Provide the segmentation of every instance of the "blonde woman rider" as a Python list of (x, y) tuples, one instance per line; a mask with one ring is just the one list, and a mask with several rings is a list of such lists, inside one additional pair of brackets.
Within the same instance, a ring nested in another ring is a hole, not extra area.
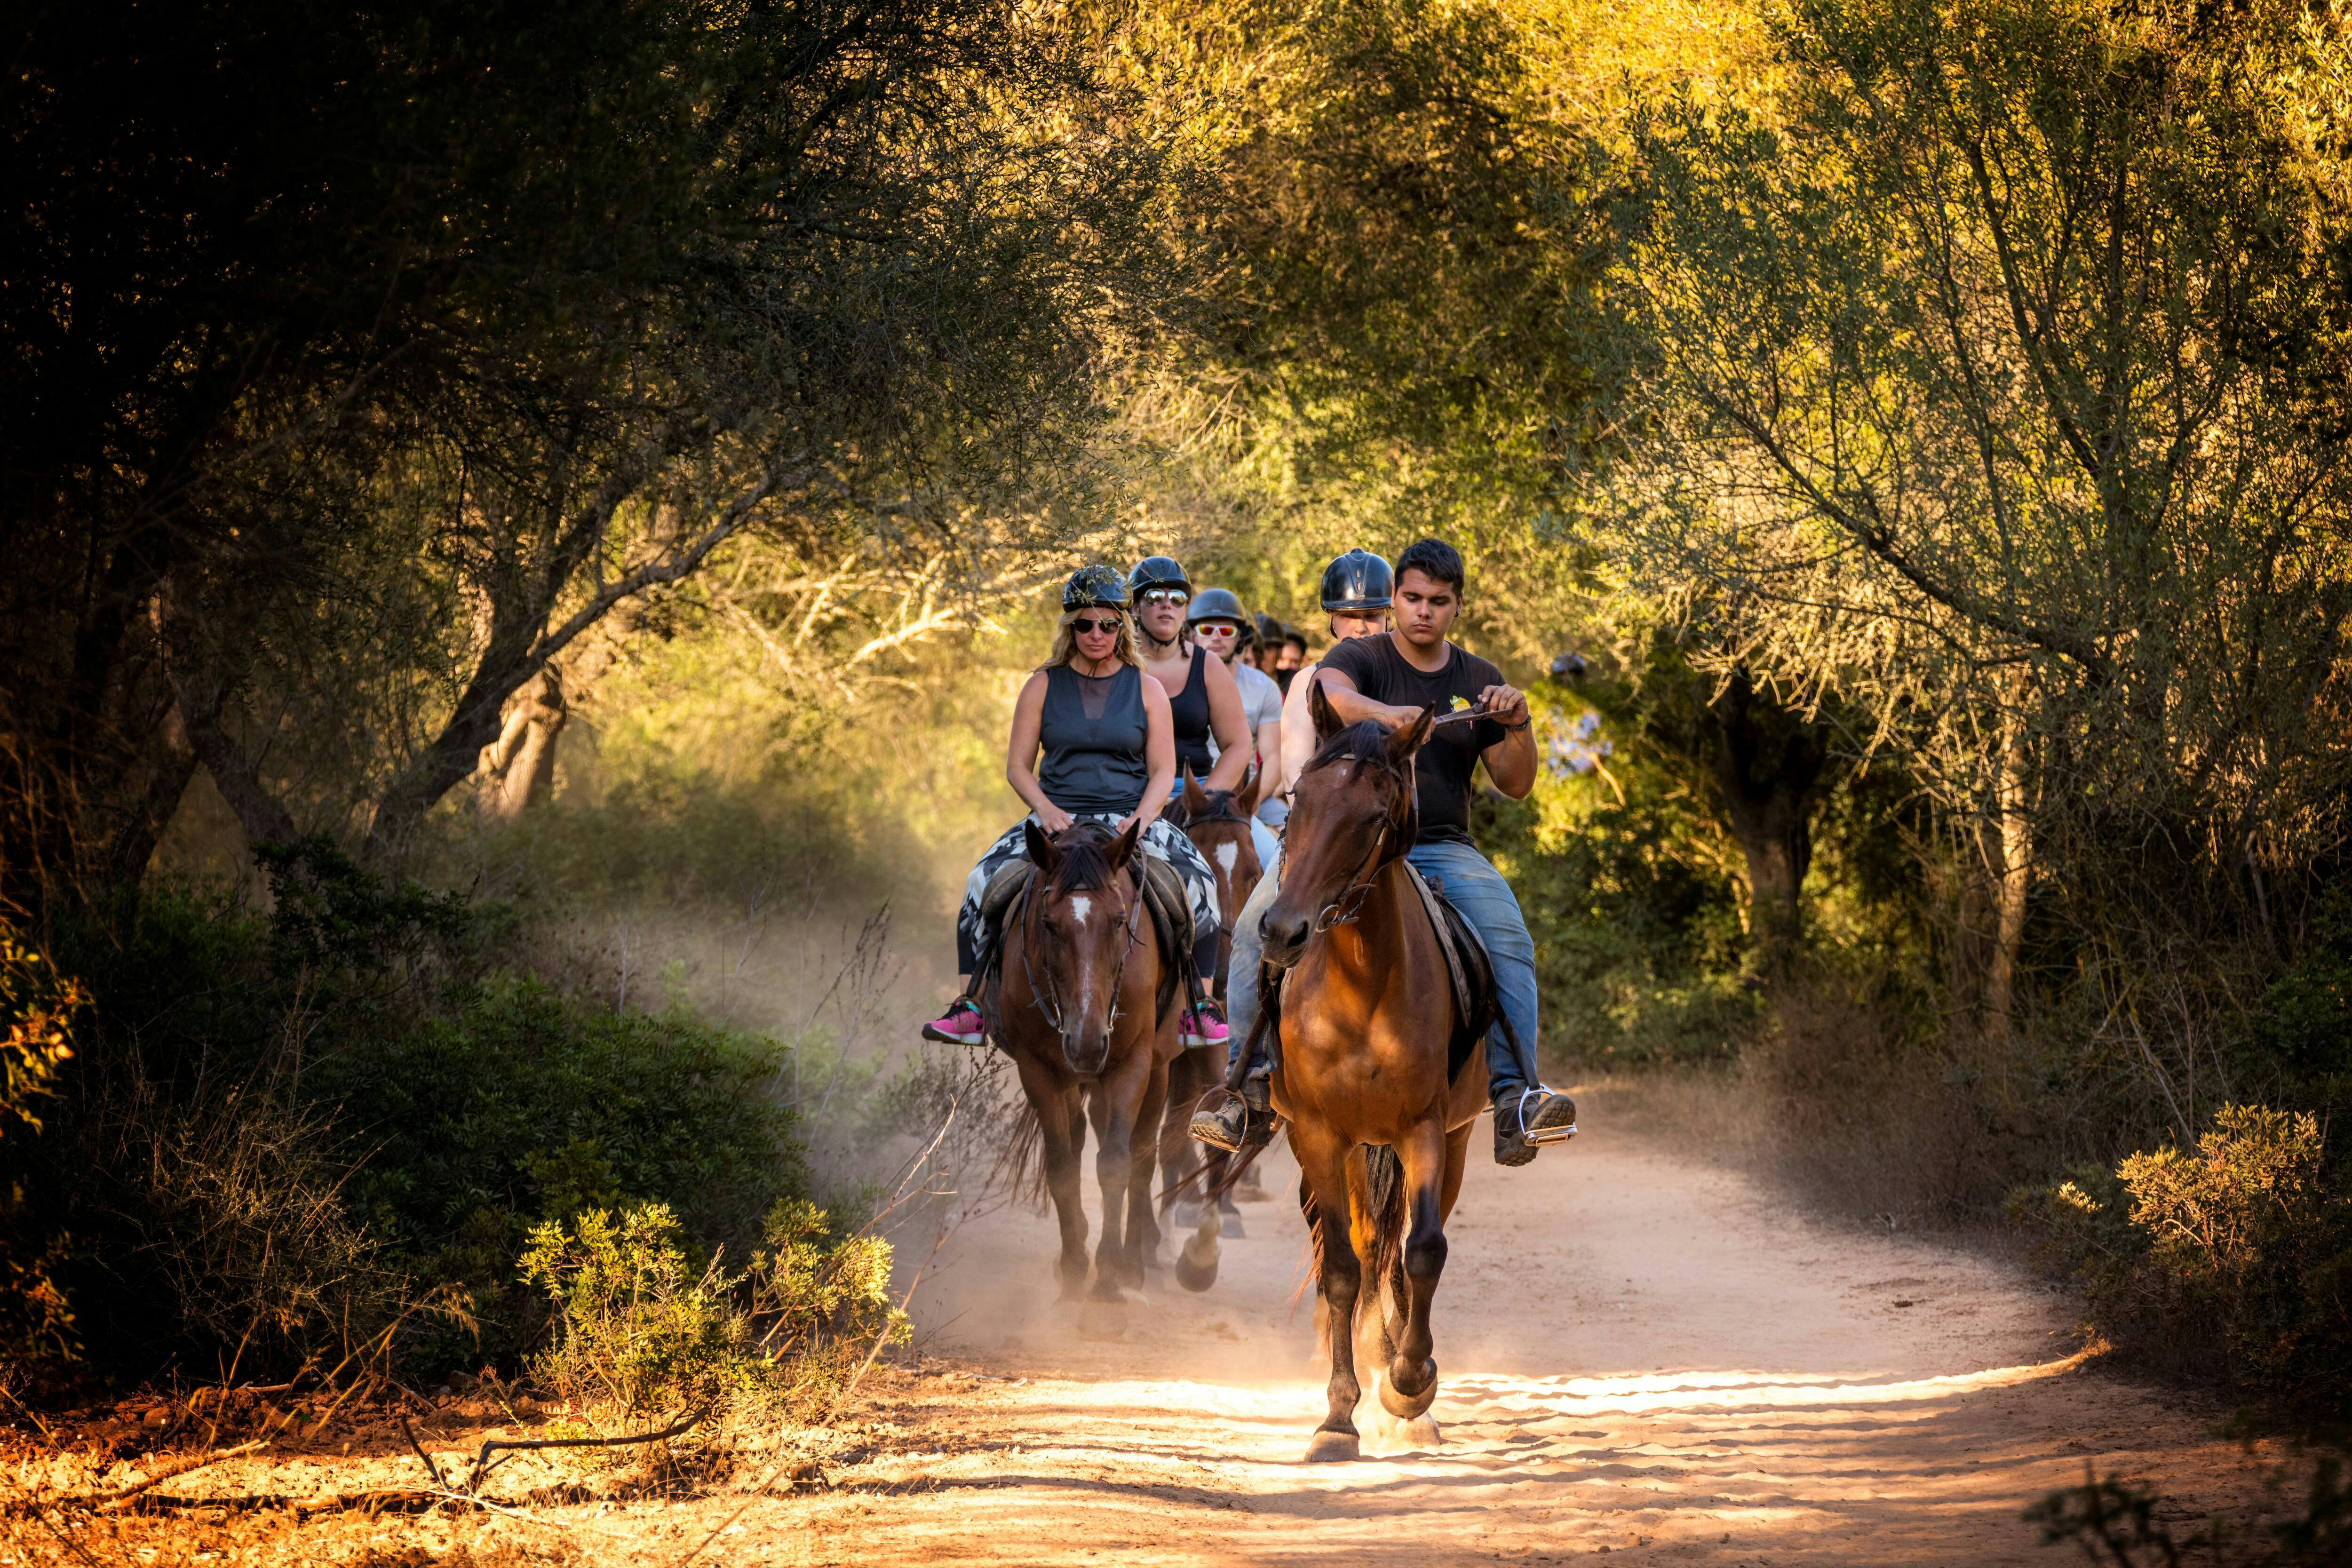
[[(1216, 965), (1220, 919), (1213, 874), (1190, 839), (1160, 818), (1176, 775), (1175, 731), (1169, 698), (1156, 680), (1146, 678), (1127, 616), (1128, 587), (1114, 569), (1097, 563), (1075, 573), (1063, 590), (1063, 611), (1050, 659), (1029, 677), (1016, 701), (1006, 759), (1006, 778), (1045, 832), (1058, 834), (1081, 816), (1104, 820), (1121, 831), (1139, 821), (1146, 853), (1171, 863), (1186, 887), (1196, 936), (1192, 959), (1205, 995)], [(943, 1016), (922, 1026), (924, 1038), (971, 1045), (983, 1043), (986, 1026), (973, 1001), (981, 937), (980, 899), (997, 869), (1025, 854), (1025, 823), (1012, 826), (982, 858), (970, 875), (957, 925), (957, 948), (963, 991)], [(1227, 1031), (1219, 1018), (1187, 1011), (1181, 1025), (1187, 1045), (1224, 1044)]]

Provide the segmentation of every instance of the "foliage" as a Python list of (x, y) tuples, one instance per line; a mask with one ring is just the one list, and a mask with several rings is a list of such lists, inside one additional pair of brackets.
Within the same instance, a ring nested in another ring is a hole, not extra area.
[(2095, 1329), (2170, 1373), (2231, 1383), (2294, 1415), (2340, 1420), (2352, 1378), (2352, 1199), (2340, 1169), (2328, 1168), (2319, 1121), (2309, 1114), (2232, 1105), (2221, 1108), (2192, 1154), (2172, 1147), (2128, 1156), (2109, 1175), (2094, 1166), (2060, 1185), (2015, 1198), (2011, 1212), (2038, 1230), (2050, 1255), (2083, 1280)]
[(2093, 1474), (2081, 1485), (2054, 1491), (2025, 1512), (2026, 1522), (2041, 1526), (2043, 1544), (2072, 1542), (2095, 1564), (2117, 1568), (2171, 1568), (2194, 1552), (2202, 1560), (2244, 1564), (2251, 1568), (2325, 1568), (2352, 1557), (2352, 1489), (2345, 1487), (2342, 1458), (2331, 1453), (2315, 1461), (2300, 1511), (2269, 1521), (2262, 1532), (2269, 1541), (2233, 1533), (2217, 1518), (2185, 1538), (2176, 1537), (2167, 1521), (2165, 1500), (2155, 1489)]
[(534, 1376), (598, 1422), (622, 1427), (655, 1426), (693, 1411), (739, 1418), (803, 1406), (831, 1392), (851, 1355), (863, 1355), (876, 1335), (896, 1336), (905, 1325), (889, 1302), (890, 1248), (877, 1237), (833, 1237), (824, 1212), (803, 1200), (779, 1203), (765, 1223), (763, 1243), (741, 1275), (725, 1272), (717, 1250), (698, 1273), (688, 1263), (677, 1218), (661, 1204), (635, 1205), (617, 1215), (601, 1207), (535, 1226), (520, 1265), (523, 1278), (547, 1293), (555, 1311), (554, 1339), (530, 1363)]
[[(92, 931), (71, 945), (91, 998), (82, 1050), (45, 1135), (26, 1152), (28, 1234), (74, 1243), (58, 1274), (94, 1360), (135, 1375), (173, 1356), (264, 1370), (329, 1352), (328, 1362), (397, 1321), (396, 1352), (425, 1371), (515, 1353), (537, 1325), (512, 1272), (531, 1223), (603, 1204), (666, 1201), (701, 1244), (754, 1245), (766, 1211), (805, 1184), (793, 1116), (775, 1090), (790, 1055), (778, 1044), (710, 1026), (678, 1009), (653, 1015), (596, 1004), (504, 967), (527, 954), (509, 913), (387, 880), (317, 843), (271, 855), (277, 905), (266, 919), (231, 899), (167, 891), (152, 894), (121, 947)], [(409, 1311), (427, 1297), (448, 1310)]]
[(77, 1348), (71, 1310), (53, 1276), (62, 1260), (68, 1238), (43, 1235), (33, 1220), (24, 1174), (29, 1163), (22, 1148), (27, 1138), (43, 1131), (38, 1102), (55, 1097), (58, 1077), (73, 1055), (71, 1037), (78, 1016), (87, 1005), (88, 996), (77, 980), (59, 976), (38, 951), (26, 944), (16, 929), (0, 921), (0, 1025), (7, 1031), (0, 1042), (0, 1355), (72, 1354)]
[(860, 554), (892, 584), (929, 573), (948, 598), (1002, 569), (979, 553), (1051, 547), (1088, 503), (1087, 440), (1099, 415), (1086, 369), (1127, 306), (1149, 310), (1167, 290), (1168, 258), (1145, 220), (1157, 198), (1160, 150), (1129, 137), (1087, 58), (1041, 15), (1011, 4), (824, 3), (780, 8), (616, 0), (544, 19), (435, 0), (390, 0), (347, 15), (282, 4), (162, 14), (136, 5), (34, 9), (13, 28), (9, 184), (28, 243), (0, 331), (12, 359), (9, 436), (8, 514), (26, 522), (5, 605), (11, 684), (0, 711), (8, 898), (27, 907), (133, 885), (199, 757), (255, 840), (320, 827), (349, 834), (383, 861), (499, 737), (507, 700), (611, 616), (657, 631), (670, 590), (750, 535), (772, 566), (828, 571)]

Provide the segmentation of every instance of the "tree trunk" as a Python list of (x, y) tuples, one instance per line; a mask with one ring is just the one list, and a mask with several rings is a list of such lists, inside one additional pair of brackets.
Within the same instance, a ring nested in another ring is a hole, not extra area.
[(2026, 917), (2032, 848), (2032, 828), (2028, 805), (2028, 748), (2021, 689), (2015, 689), (2003, 722), (2003, 749), (1995, 805), (2000, 861), (1996, 886), (1996, 928), (1985, 995), (1984, 1026), (1987, 1035), (2005, 1037), (2012, 1027), (2017, 966)]
[(1818, 727), (1798, 721), (1756, 690), (1745, 672), (1737, 673), (1708, 706), (1715, 725), (1714, 773), (1727, 822), (1741, 850), (1748, 871), (1752, 971), (1769, 984), (1784, 980), (1795, 953), (1801, 928), (1800, 891), (1811, 860), (1810, 814), (1827, 755)]
[(561, 670), (550, 665), (519, 689), (509, 703), (499, 738), (481, 752), (485, 811), (491, 819), (503, 823), (514, 823), (532, 805), (543, 803), (551, 796), (558, 742), (570, 714)]

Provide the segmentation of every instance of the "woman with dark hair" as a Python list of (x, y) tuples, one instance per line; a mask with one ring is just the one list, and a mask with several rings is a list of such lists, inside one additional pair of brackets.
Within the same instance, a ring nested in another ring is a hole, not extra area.
[(1188, 765), (1205, 789), (1237, 788), (1252, 753), (1251, 736), (1240, 693), (1229, 668), (1189, 637), (1188, 604), (1193, 590), (1181, 564), (1168, 556), (1150, 556), (1136, 563), (1128, 579), (1142, 666), (1169, 697), (1179, 771)]
[[(1169, 699), (1157, 681), (1146, 679), (1127, 616), (1127, 585), (1111, 567), (1092, 564), (1073, 574), (1063, 591), (1064, 610), (1048, 661), (1031, 674), (1017, 700), (1007, 752), (1006, 778), (1044, 832), (1057, 835), (1082, 816), (1112, 822), (1119, 832), (1139, 822), (1146, 854), (1171, 863), (1186, 886), (1195, 932), (1193, 961), (1205, 994), (1215, 971), (1220, 920), (1213, 873), (1188, 837), (1160, 818), (1175, 777), (1175, 736)], [(973, 867), (957, 922), (958, 961), (964, 989), (944, 1016), (923, 1026), (924, 1038), (963, 1044), (982, 1044), (986, 1026), (974, 1002), (982, 931), (981, 898), (997, 869), (1026, 854), (1025, 820), (1001, 837)], [(1181, 1026), (1188, 1046), (1225, 1042), (1226, 1027), (1213, 1014), (1187, 1012)]]

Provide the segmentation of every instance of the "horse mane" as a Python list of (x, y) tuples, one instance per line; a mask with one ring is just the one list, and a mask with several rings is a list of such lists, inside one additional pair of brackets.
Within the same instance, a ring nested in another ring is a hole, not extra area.
[(1088, 823), (1089, 832), (1070, 834), (1055, 844), (1060, 852), (1057, 868), (1049, 889), (1055, 894), (1108, 889), (1114, 872), (1108, 851), (1118, 839), (1100, 825)]
[(1304, 774), (1340, 762), (1375, 763), (1394, 775), (1401, 772), (1390, 760), (1387, 746), (1390, 732), (1375, 721), (1364, 720), (1344, 727), (1325, 742), (1300, 771)]
[(1184, 810), (1180, 800), (1172, 804), (1166, 815), (1181, 828), (1217, 822), (1247, 823), (1251, 818), (1238, 809), (1234, 804), (1238, 792), (1234, 790), (1204, 790), (1205, 806), (1200, 814), (1195, 815)]

